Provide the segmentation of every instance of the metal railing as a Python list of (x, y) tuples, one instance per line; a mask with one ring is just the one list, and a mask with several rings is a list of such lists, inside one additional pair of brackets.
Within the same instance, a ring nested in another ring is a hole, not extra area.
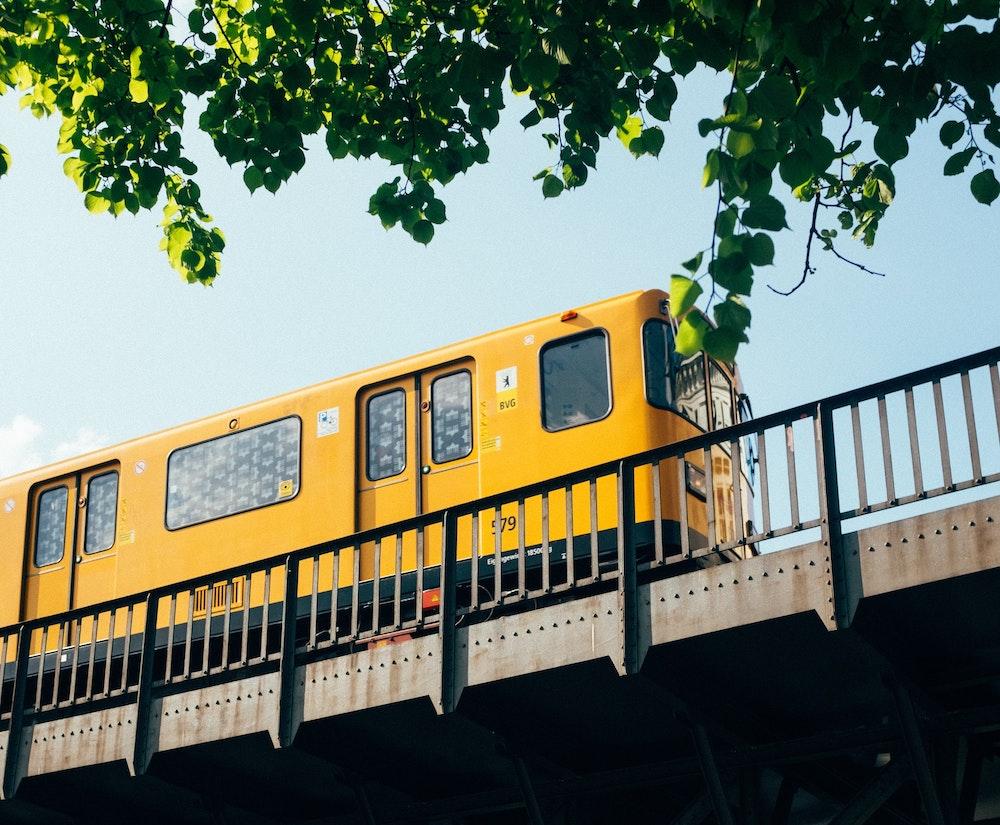
[[(480, 621), (503, 609), (524, 609), (540, 600), (566, 598), (596, 589), (618, 587), (625, 617), (625, 639), (636, 636), (634, 603), (638, 580), (668, 574), (672, 566), (736, 561), (776, 538), (818, 529), (834, 555), (834, 591), (846, 574), (838, 567), (843, 521), (1000, 480), (1000, 347), (988, 351), (515, 490), (136, 595), (0, 629), (0, 727), (11, 730), (8, 773), (24, 723), (103, 703), (138, 702), (140, 726), (148, 723), (150, 698), (205, 679), (226, 680), (254, 671), (281, 671), (282, 691), (290, 694), (295, 665), (307, 659), (339, 655), (396, 634), (438, 632), (446, 651), (453, 645), (456, 623)], [(691, 492), (691, 467), (704, 472), (704, 502)], [(865, 414), (875, 412), (879, 450), (864, 449), (876, 428), (864, 429)], [(942, 387), (956, 386), (961, 403), (948, 404)], [(856, 506), (842, 506), (841, 490), (856, 493)], [(964, 431), (965, 451), (954, 440), (955, 426)]]

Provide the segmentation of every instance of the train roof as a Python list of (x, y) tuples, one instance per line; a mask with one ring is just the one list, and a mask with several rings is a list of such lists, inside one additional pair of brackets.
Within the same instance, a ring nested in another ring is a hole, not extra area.
[[(259, 400), (182, 422), (120, 442), (23, 471), (0, 479), (0, 488), (13, 486), (36, 477), (56, 477), (69, 474), (82, 466), (95, 466), (114, 459), (113, 453), (125, 450), (141, 442), (180, 428), (193, 428), (224, 416), (238, 417), (259, 407), (283, 402), (301, 393), (345, 383), (356, 383), (359, 377), (365, 376), (364, 385), (398, 375), (406, 375), (424, 366), (429, 355), (443, 354), (446, 362), (466, 353), (449, 354), (449, 350), (481, 344), (493, 338), (509, 335), (551, 317), (550, 313), (529, 320), (440, 346), (398, 359), (330, 378)], [(640, 300), (643, 296), (652, 295), (665, 300), (668, 294), (658, 289), (635, 291), (570, 308), (580, 313), (621, 303)]]

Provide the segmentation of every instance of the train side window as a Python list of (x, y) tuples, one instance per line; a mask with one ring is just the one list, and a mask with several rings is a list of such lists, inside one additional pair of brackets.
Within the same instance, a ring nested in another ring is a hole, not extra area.
[(607, 334), (601, 329), (547, 343), (541, 350), (542, 394), (542, 418), (545, 430), (556, 431), (604, 419), (611, 412), (610, 371)]
[(720, 429), (730, 426), (734, 423), (732, 386), (730, 380), (716, 363), (710, 360), (709, 364), (710, 384), (714, 429)]
[(89, 554), (100, 552), (109, 549), (114, 545), (119, 479), (117, 470), (92, 477), (87, 485), (86, 524), (84, 546), (84, 553)]
[(34, 564), (39, 568), (57, 563), (62, 560), (65, 548), (68, 495), (68, 488), (63, 486), (43, 491), (38, 500), (36, 514), (36, 531), (34, 553)]
[(432, 440), (432, 456), (435, 463), (443, 463), (464, 458), (472, 452), (472, 415), (471, 376), (469, 371), (465, 370), (440, 377), (432, 381), (431, 390), (432, 412), (431, 418)]
[(406, 459), (406, 432), (405, 391), (400, 388), (372, 397), (367, 402), (367, 464), (366, 473), (369, 481), (376, 481), (400, 474), (405, 469)]
[(172, 451), (168, 459), (167, 478), (166, 527), (172, 530), (259, 508), (294, 498), (299, 490), (301, 422), (297, 416), (292, 416)]
[(705, 376), (704, 358), (701, 352), (674, 364), (674, 369), (677, 409), (684, 415), (704, 430), (708, 430), (710, 426)]
[(673, 332), (669, 324), (655, 320), (645, 322), (642, 330), (646, 396), (651, 405), (662, 408), (673, 408), (675, 404), (675, 389), (671, 368), (675, 359)]

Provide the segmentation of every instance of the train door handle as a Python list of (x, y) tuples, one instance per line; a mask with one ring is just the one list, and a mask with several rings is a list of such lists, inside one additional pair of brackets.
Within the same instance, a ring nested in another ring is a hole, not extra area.
[(421, 469), (422, 474), (426, 475), (430, 473), (431, 469), (430, 465), (424, 465)]

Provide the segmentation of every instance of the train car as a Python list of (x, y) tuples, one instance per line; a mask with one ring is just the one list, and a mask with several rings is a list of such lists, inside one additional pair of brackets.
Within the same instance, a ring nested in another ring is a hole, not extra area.
[[(0, 627), (152, 589), (464, 503), (616, 459), (736, 422), (742, 393), (735, 367), (700, 355), (684, 360), (676, 356), (666, 294), (656, 290), (634, 293), (566, 311), (195, 421), (0, 481)], [(722, 451), (713, 460), (715, 490), (704, 491), (704, 475), (696, 460), (687, 466), (691, 546), (705, 545), (705, 496), (713, 495), (719, 540), (732, 533), (732, 473), (741, 472)], [(676, 551), (679, 502), (665, 495), (656, 514), (650, 490), (636, 490), (639, 521), (667, 525), (668, 544)], [(483, 522), (481, 548), (492, 553), (497, 530), (505, 550), (514, 547), (517, 513), (504, 511), (496, 520)], [(602, 504), (599, 511), (580, 516), (582, 532), (612, 533), (617, 522), (615, 508)], [(375, 559), (368, 551), (361, 560), (361, 575), (373, 577)], [(553, 526), (552, 546), (567, 537)]]

